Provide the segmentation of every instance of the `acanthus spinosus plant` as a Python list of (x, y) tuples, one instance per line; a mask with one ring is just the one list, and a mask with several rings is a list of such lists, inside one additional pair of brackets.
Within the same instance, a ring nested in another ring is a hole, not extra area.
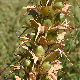
[[(17, 54), (17, 55), (21, 56), (21, 60), (20, 58), (19, 63), (20, 65), (20, 61), (25, 58), (25, 60), (22, 65), (17, 66), (11, 65), (15, 70), (19, 69), (23, 69), (25, 72), (26, 79), (24, 80), (57, 80), (57, 73), (59, 69), (63, 68), (61, 64), (60, 63), (59, 59), (55, 59), (58, 54), (64, 55), (67, 60), (72, 64), (68, 58), (67, 58), (66, 54), (63, 50), (63, 46), (65, 46), (66, 45), (62, 43), (65, 35), (66, 35), (65, 29), (73, 29), (77, 30), (74, 27), (69, 25), (67, 21), (66, 14), (67, 16), (70, 12), (69, 7), (72, 5), (65, 3), (65, 0), (41, 0), (39, 5), (33, 6), (35, 5), (24, 7), (23, 8), (23, 9), (27, 9), (27, 12), (23, 15), (25, 16), (28, 12), (30, 16), (31, 14), (33, 18), (34, 19), (29, 19), (26, 21), (24, 26), (28, 25), (30, 27), (24, 27), (26, 28), (23, 32), (18, 38), (22, 38), (24, 40), (21, 40), (22, 42), (16, 50), (20, 47), (24, 48), (26, 51), (26, 53), (20, 53), (23, 55)], [(33, 29), (30, 34), (26, 34), (25, 31), (30, 29), (31, 28)], [(55, 50), (54, 48), (57, 44), (57, 48)], [(20, 79), (19, 77), (15, 75), (15, 79), (16, 78), (18, 77)], [(59, 31), (64, 31), (61, 33), (59, 33)], [(40, 13), (38, 13), (34, 10), (36, 10)], [(25, 36), (22, 36), (23, 35)]]

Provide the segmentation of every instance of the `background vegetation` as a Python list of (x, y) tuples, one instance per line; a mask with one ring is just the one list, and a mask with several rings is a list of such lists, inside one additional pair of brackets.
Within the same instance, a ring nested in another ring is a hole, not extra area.
[[(17, 61), (19, 60), (19, 57), (15, 57), (17, 56), (13, 55), (19, 53), (19, 50), (17, 50), (16, 52), (15, 50), (18, 46), (20, 42), (19, 38), (18, 40), (18, 35), (20, 35), (23, 31), (24, 29), (20, 27), (23, 25), (24, 25), (26, 20), (32, 17), (33, 16), (31, 16), (27, 14), (24, 17), (23, 15), (26, 11), (27, 10), (23, 10), (22, 7), (27, 6), (27, 3), (31, 0), (0, 0), (0, 80), (13, 80), (14, 74), (9, 74), (11, 69), (13, 68), (10, 68), (10, 65), (15, 64), (13, 65), (17, 65)], [(60, 78), (63, 78), (63, 80), (80, 80), (80, 9), (78, 5), (76, 4), (75, 0), (70, 0), (66, 3), (70, 3), (72, 6), (70, 11), (71, 11), (70, 15), (72, 15), (68, 17), (68, 21), (70, 21), (69, 25), (73, 26), (78, 29), (78, 31), (72, 30), (71, 30), (73, 37), (74, 38), (72, 38), (70, 33), (68, 29), (67, 34), (65, 37), (65, 39), (69, 38), (68, 42), (66, 39), (64, 42), (65, 44), (64, 51), (73, 64), (72, 66), (67, 60), (66, 60), (64, 56), (61, 58), (60, 59), (62, 62), (63, 68), (58, 74), (58, 80), (60, 80)], [(15, 74), (21, 76), (19, 77), (23, 77), (24, 73), (24, 71), (17, 71), (18, 73), (15, 72)], [(38, 4), (40, 3), (36, 1), (38, 0), (34, 0), (33, 4), (35, 5), (37, 2)], [(80, 5), (80, 0), (77, 0), (79, 5)], [(20, 50), (20, 51), (24, 52), (23, 51), (23, 50)], [(61, 55), (57, 56), (58, 57)], [(30, 5), (32, 5), (31, 3)], [(68, 52), (70, 53), (67, 53)]]

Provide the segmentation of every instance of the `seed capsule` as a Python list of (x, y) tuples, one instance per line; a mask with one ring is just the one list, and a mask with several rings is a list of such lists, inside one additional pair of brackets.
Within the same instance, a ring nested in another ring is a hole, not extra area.
[(44, 80), (52, 80), (50, 75), (46, 74), (43, 79)]
[(52, 23), (50, 19), (46, 19), (42, 24), (44, 25), (42, 26), (47, 26), (47, 27), (51, 26)]
[(65, 17), (63, 13), (60, 13), (60, 21), (62, 21)]
[(31, 25), (31, 23), (29, 19), (25, 21), (27, 22), (26, 23), (29, 25)]
[(30, 36), (31, 39), (34, 39), (35, 37), (35, 33), (31, 33)]
[(42, 17), (48, 17), (46, 16), (50, 17), (48, 18), (52, 20), (54, 17), (54, 11), (52, 7), (50, 6), (44, 6), (46, 7), (42, 7), (41, 11)]
[(65, 17), (63, 13), (59, 13), (56, 17), (54, 21), (54, 23), (58, 22), (56, 25), (56, 26), (59, 25), (59, 24)]
[(32, 71), (33, 61), (28, 59), (26, 59), (24, 63), (24, 66), (28, 68), (26, 69), (29, 69), (30, 73)]
[(63, 6), (62, 2), (56, 2), (53, 6), (54, 11), (55, 10), (58, 9), (63, 8)]
[(56, 40), (57, 34), (56, 29), (50, 29), (47, 33), (47, 38), (46, 36), (47, 41), (54, 40)]
[(35, 55), (38, 56), (43, 56), (45, 53), (45, 51), (41, 45), (37, 47), (35, 51)]
[(43, 71), (41, 72), (45, 71), (49, 71), (51, 67), (51, 63), (50, 65), (48, 61), (46, 62), (44, 62), (40, 67), (40, 71)]

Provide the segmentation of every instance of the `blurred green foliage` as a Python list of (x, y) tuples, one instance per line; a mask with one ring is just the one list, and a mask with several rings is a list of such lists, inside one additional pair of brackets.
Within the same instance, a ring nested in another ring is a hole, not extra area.
[[(15, 57), (17, 56), (13, 55), (19, 53), (19, 48), (16, 52), (15, 50), (18, 46), (21, 41), (18, 38), (18, 37), (23, 31), (25, 29), (20, 27), (26, 23), (24, 22), (30, 18), (32, 18), (32, 16), (27, 14), (24, 17), (23, 15), (26, 11), (27, 10), (23, 10), (22, 7), (24, 7), (28, 5), (32, 5), (32, 3), (30, 4), (28, 4), (30, 0), (0, 0), (0, 80), (12, 80), (10, 72), (10, 70), (13, 69), (9, 66), (11, 65), (17, 65), (17, 61), (19, 60), (19, 57)], [(69, 39), (68, 41), (66, 40), (62, 43), (65, 43), (64, 51), (73, 64), (72, 66), (63, 55), (62, 59), (61, 57), (60, 59), (62, 62), (63, 68), (64, 69), (60, 70), (64, 72), (58, 72), (58, 80), (60, 80), (60, 78), (63, 78), (63, 80), (79, 80), (80, 78), (80, 9), (78, 5), (76, 4), (75, 0), (71, 0), (68, 2), (66, 3), (69, 3), (73, 6), (69, 8), (71, 8), (70, 13), (71, 16), (66, 16), (68, 17), (68, 21), (70, 21), (69, 25), (73, 26), (78, 29), (77, 31), (73, 30), (71, 30), (73, 37), (73, 39), (71, 36), (69, 30), (67, 30), (67, 36), (66, 34), (65, 39)], [(15, 72), (16, 75), (19, 75), (22, 79), (23, 77), (23, 75), (21, 75), (25, 72), (23, 70), (22, 73), (20, 71), (16, 71), (20, 74), (18, 74)], [(37, 4), (35, 3), (40, 4), (39, 1), (41, 0), (34, 0), (33, 4), (35, 5)], [(80, 5), (80, 0), (77, 0), (79, 5)], [(23, 50), (21, 47), (20, 51), (23, 52)], [(14, 73), (12, 76), (13, 77), (14, 77)], [(59, 56), (61, 55), (57, 56), (57, 59)], [(70, 51), (69, 52), (69, 53), (66, 52)], [(73, 40), (74, 38), (74, 42)], [(10, 75), (8, 75), (9, 73)]]

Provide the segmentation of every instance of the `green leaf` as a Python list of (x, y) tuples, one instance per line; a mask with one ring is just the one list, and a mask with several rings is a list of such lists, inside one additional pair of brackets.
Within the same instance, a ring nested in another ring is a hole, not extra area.
[(47, 61), (52, 62), (57, 55), (59, 54), (59, 50), (58, 50), (54, 52), (52, 52), (45, 57), (42, 62), (46, 62)]
[(34, 19), (30, 19), (31, 25), (33, 29), (37, 32), (37, 29), (39, 25), (37, 23)]

